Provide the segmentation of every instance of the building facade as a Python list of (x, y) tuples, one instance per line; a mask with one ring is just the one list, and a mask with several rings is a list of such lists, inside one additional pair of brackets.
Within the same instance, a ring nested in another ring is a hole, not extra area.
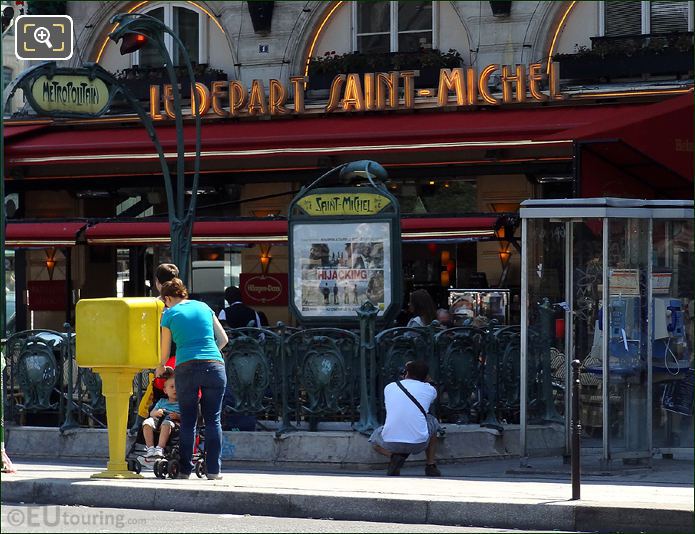
[[(513, 323), (514, 292), (520, 287), (519, 250), (514, 247), (515, 215), (522, 200), (588, 196), (620, 196), (644, 198), (692, 198), (693, 2), (135, 2), (66, 2), (66, 13), (74, 17), (76, 52), (65, 67), (95, 62), (116, 75), (137, 97), (155, 122), (166, 155), (173, 163), (177, 149), (169, 82), (159, 52), (150, 45), (126, 56), (108, 36), (114, 15), (131, 11), (161, 19), (178, 34), (194, 65), (203, 114), (201, 174), (191, 276), (192, 291), (218, 306), (225, 285), (243, 283), (243, 274), (260, 273), (265, 264), (270, 274), (288, 273), (285, 215), (295, 192), (332, 167), (351, 160), (375, 159), (389, 171), (388, 187), (399, 199), (403, 215), (405, 288), (429, 288), (443, 307), (451, 288), (503, 288), (512, 290), (510, 319)], [(19, 207), (7, 226), (15, 284), (16, 328), (59, 327), (70, 317), (77, 298), (149, 294), (153, 265), (167, 259), (166, 201), (157, 154), (137, 118), (124, 102), (114, 101), (107, 115), (90, 120), (52, 120), (25, 109), (5, 118), (5, 191), (17, 195)], [(261, 300), (254, 303), (273, 321), (291, 319), (285, 302), (271, 306)], [(184, 116), (186, 153), (191, 154), (195, 143), (189, 95)], [(168, 36), (164, 41), (176, 67), (182, 67), (182, 52)], [(184, 99), (190, 81), (183, 75)], [(192, 172), (192, 158), (187, 155), (187, 173)]]

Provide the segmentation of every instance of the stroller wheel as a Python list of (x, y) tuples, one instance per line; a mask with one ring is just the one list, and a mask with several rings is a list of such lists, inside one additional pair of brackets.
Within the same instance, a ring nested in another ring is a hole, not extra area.
[(159, 478), (164, 478), (166, 471), (162, 469), (167, 467), (162, 463), (167, 461), (163, 460), (156, 460), (153, 465), (153, 471), (156, 477)]
[(196, 463), (195, 468), (195, 472), (197, 477), (199, 478), (203, 478), (206, 474), (206, 467), (205, 462), (203, 459), (199, 459)]
[(159, 469), (160, 473), (160, 478), (165, 479), (167, 476), (169, 463), (167, 459), (164, 459), (160, 460), (160, 465)]
[(128, 470), (134, 472), (138, 475), (141, 471), (141, 467), (140, 463), (136, 460), (128, 460), (127, 465)]
[(168, 462), (167, 471), (169, 477), (173, 479), (176, 478), (179, 472), (179, 462), (176, 460), (172, 460)]

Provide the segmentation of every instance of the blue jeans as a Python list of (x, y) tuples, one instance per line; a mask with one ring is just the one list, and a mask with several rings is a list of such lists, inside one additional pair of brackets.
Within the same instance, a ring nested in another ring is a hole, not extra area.
[(222, 402), (226, 385), (226, 374), (223, 362), (197, 361), (193, 360), (175, 368), (175, 385), (181, 413), (180, 438), (180, 455), (181, 459), (180, 472), (184, 474), (190, 474), (192, 470), (191, 462), (193, 450), (198, 411), (198, 390), (203, 391), (200, 400), (201, 410), (205, 425), (205, 444), (207, 473), (212, 474), (220, 473), (222, 440), (221, 417)]

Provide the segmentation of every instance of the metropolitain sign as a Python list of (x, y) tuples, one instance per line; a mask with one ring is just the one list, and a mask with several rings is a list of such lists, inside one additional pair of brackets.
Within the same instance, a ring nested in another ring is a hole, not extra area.
[[(437, 89), (415, 89), (415, 79), (420, 75), (418, 70), (396, 71), (358, 74), (352, 73), (336, 75), (332, 81), (324, 112), (350, 112), (379, 111), (414, 108), (415, 97), (436, 97), (438, 107), (493, 105), (564, 99), (559, 82), (559, 64), (552, 63), (548, 74), (541, 63), (527, 65), (488, 65), (479, 72), (473, 67), (449, 69), (441, 69)], [(194, 87), (198, 101), (197, 112), (203, 115), (210, 113), (223, 117), (256, 116), (276, 116), (305, 113), (305, 88), (308, 83), (307, 76), (290, 77), (291, 92), (279, 80), (269, 79), (267, 92), (262, 80), (254, 79), (249, 90), (238, 80), (213, 82), (208, 86), (197, 81)], [(172, 85), (150, 85), (150, 115), (155, 120), (175, 117)], [(490, 91), (489, 82), (493, 75), (500, 75), (501, 99)]]

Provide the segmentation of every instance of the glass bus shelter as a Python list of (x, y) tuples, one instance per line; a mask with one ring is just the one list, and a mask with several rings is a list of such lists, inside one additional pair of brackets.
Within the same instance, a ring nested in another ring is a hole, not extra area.
[(693, 202), (597, 198), (583, 199), (528, 200), (521, 204), (522, 234), (521, 378), (520, 407), (522, 457), (560, 452), (548, 450), (553, 440), (537, 440), (528, 430), (533, 425), (542, 425), (564, 435), (564, 454), (570, 453), (570, 361), (580, 360), (580, 419), (582, 426), (582, 448), (594, 448), (606, 468), (619, 459), (626, 463), (649, 463), (654, 452), (669, 455), (677, 449), (693, 448), (693, 297)]

